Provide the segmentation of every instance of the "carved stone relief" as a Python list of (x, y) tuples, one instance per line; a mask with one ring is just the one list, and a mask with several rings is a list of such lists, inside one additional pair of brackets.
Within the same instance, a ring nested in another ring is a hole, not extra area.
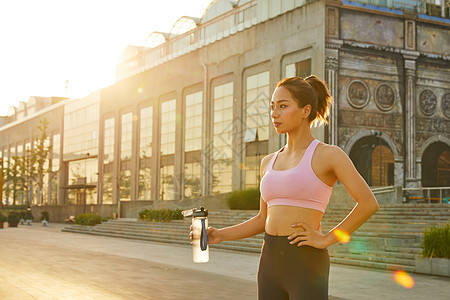
[(377, 106), (380, 110), (387, 111), (391, 110), (393, 107), (396, 99), (395, 98), (395, 94), (394, 90), (390, 85), (383, 83), (379, 85), (378, 86), (375, 91), (375, 102)]
[(440, 133), (446, 133), (450, 132), (450, 122), (449, 120), (433, 118), (417, 118), (416, 121), (416, 125), (417, 131), (423, 132)]
[[(339, 129), (339, 145), (342, 149), (346, 149), (345, 148), (352, 137), (360, 131), (362, 129), (354, 128), (349, 128), (344, 127)], [(399, 156), (403, 156), (403, 140), (402, 131), (400, 130), (396, 130), (388, 131), (384, 130), (383, 133), (387, 135), (395, 145), (397, 151)]]
[(400, 131), (390, 131), (385, 133), (389, 136), (393, 143), (394, 143), (399, 155), (402, 156), (403, 154), (403, 139), (402, 132)]
[(420, 149), (420, 148), (425, 142), (426, 141), (433, 136), (435, 135), (431, 133), (417, 133), (416, 136), (416, 149)]
[(447, 118), (450, 118), (450, 93), (446, 93), (443, 97), (441, 101), (441, 104), (442, 110), (444, 114)]
[(435, 112), (437, 105), (437, 100), (436, 96), (431, 90), (427, 89), (425, 89), (420, 93), (419, 100), (419, 105), (421, 112), (425, 115), (430, 116)]
[(359, 112), (351, 111), (347, 111), (341, 110), (339, 113), (339, 124), (352, 126), (356, 125), (371, 128), (385, 127), (386, 128), (394, 128), (403, 129), (403, 117), (400, 115), (389, 114), (385, 114), (379, 113), (380, 114), (372, 113)]
[(369, 100), (369, 90), (366, 84), (363, 82), (359, 80), (353, 80), (348, 87), (347, 92), (347, 99), (349, 103), (352, 107), (361, 109), (362, 108), (367, 105), (367, 104)]

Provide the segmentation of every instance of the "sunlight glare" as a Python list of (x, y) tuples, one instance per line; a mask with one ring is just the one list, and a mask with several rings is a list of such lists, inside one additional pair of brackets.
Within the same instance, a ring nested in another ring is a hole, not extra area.
[(345, 244), (349, 242), (351, 238), (350, 239), (350, 235), (346, 232), (338, 229), (336, 229), (333, 231), (335, 235), (341, 243)]
[(413, 278), (408, 274), (404, 271), (398, 271), (394, 273), (394, 278), (397, 283), (405, 288), (410, 289), (414, 287), (415, 283)]

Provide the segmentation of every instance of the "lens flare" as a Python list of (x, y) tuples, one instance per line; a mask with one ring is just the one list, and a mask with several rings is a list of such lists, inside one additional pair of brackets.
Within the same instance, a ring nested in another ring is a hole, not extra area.
[(351, 238), (350, 239), (350, 235), (346, 232), (338, 229), (335, 229), (333, 232), (340, 242), (344, 244), (349, 242)]
[(405, 288), (410, 289), (414, 287), (415, 283), (413, 278), (408, 274), (404, 271), (398, 271), (394, 273), (394, 278), (397, 283)]

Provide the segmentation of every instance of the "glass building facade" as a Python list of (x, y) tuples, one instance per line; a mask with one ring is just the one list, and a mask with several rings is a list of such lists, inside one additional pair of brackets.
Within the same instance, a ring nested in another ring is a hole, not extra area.
[(269, 106), (270, 97), (269, 86), (269, 71), (264, 72), (247, 77), (246, 82), (245, 121), (245, 133), (244, 140), (246, 149), (245, 150), (246, 155), (245, 160), (245, 188), (255, 188), (259, 186), (260, 179), (260, 162), (263, 157), (268, 154), (268, 146), (270, 117)]
[(131, 166), (132, 144), (132, 139), (133, 113), (129, 112), (122, 114), (121, 119), (121, 132), (120, 139), (121, 137), (120, 148), (120, 178), (119, 182), (120, 194), (120, 201), (127, 201), (131, 200)]
[(115, 153), (114, 149), (115, 141), (115, 120), (112, 116), (104, 121), (104, 131), (103, 164), (103, 174), (102, 197), (102, 204), (113, 204), (113, 185), (114, 163), (114, 157)]
[(146, 200), (151, 199), (152, 195), (152, 189), (151, 185), (152, 181), (152, 150), (153, 142), (152, 144), (153, 136), (153, 107), (149, 106), (141, 109), (140, 112), (139, 125), (140, 123), (139, 136), (139, 167), (138, 190), (138, 200)]
[(212, 165), (212, 189), (213, 194), (218, 194), (232, 191), (232, 173), (233, 151), (233, 83), (231, 82), (214, 87), (213, 94), (213, 142)]
[(161, 163), (160, 170), (160, 200), (175, 200), (175, 171), (174, 166), (175, 162), (174, 158), (175, 150), (176, 118), (176, 100), (172, 99), (161, 103), (161, 116), (160, 139), (160, 159)]
[(202, 156), (205, 154), (201, 152), (203, 140), (203, 92), (195, 92), (197, 93), (190, 94), (185, 97), (185, 122), (184, 126), (185, 130), (184, 146), (185, 150), (184, 167), (184, 198), (195, 198), (200, 196), (202, 192)]
[(94, 93), (86, 97), (69, 101), (64, 107), (64, 121), (63, 162), (64, 166), (68, 171), (67, 185), (62, 187), (67, 191), (67, 204), (97, 204), (98, 164), (98, 151), (100, 103), (99, 93)]

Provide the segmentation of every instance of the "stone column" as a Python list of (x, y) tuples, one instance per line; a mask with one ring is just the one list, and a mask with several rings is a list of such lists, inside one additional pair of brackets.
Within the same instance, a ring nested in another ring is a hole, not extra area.
[(416, 138), (416, 65), (416, 60), (419, 55), (419, 52), (407, 51), (402, 51), (404, 59), (405, 77), (405, 187), (417, 187), (416, 151), (416, 146), (415, 142)]
[(328, 143), (334, 145), (338, 145), (338, 84), (338, 78), (339, 56), (339, 49), (341, 44), (330, 43), (326, 43), (325, 54), (325, 81), (327, 82), (331, 95), (334, 100), (334, 105), (331, 107), (330, 112), (328, 128)]

